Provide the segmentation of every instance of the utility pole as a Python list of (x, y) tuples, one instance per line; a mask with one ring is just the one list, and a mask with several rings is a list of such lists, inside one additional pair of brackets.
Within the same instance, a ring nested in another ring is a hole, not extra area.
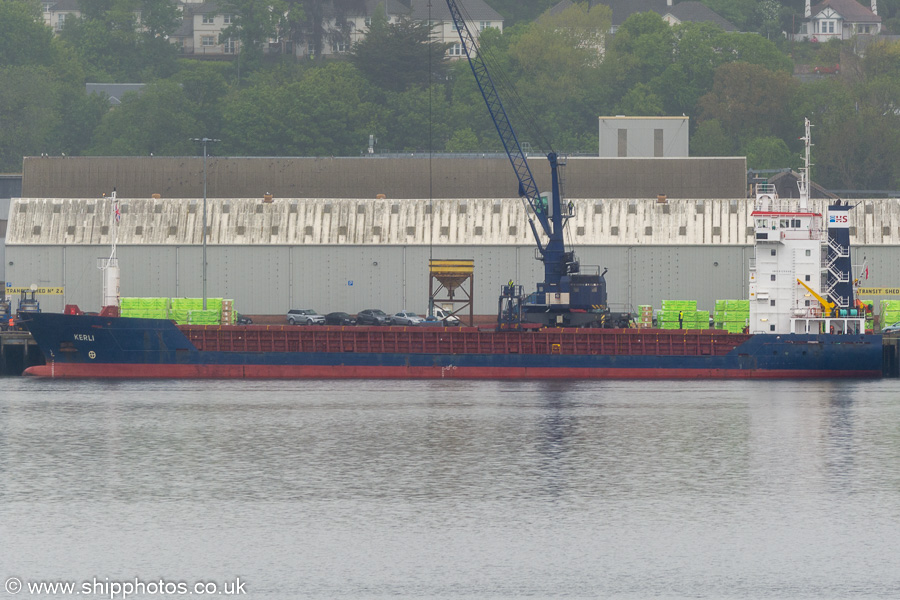
[(202, 307), (204, 311), (207, 309), (207, 147), (209, 143), (214, 143), (222, 141), (220, 139), (205, 138), (191, 138), (191, 141), (198, 142), (203, 145), (203, 201), (202, 224), (202, 292), (203, 302)]

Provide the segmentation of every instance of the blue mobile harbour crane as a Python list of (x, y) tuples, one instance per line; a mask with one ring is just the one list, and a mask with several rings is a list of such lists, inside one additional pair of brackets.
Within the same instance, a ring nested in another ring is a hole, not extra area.
[[(551, 170), (551, 193), (540, 193), (524, 154), (482, 55), (456, 0), (446, 0), (455, 27), (478, 86), (519, 182), (518, 194), (527, 204), (526, 210), (530, 209), (529, 224), (537, 245), (536, 258), (544, 263), (544, 281), (537, 284), (537, 291), (525, 298), (520, 287), (511, 282), (501, 288), (498, 319), (501, 328), (519, 329), (523, 322), (548, 326), (627, 328), (632, 320), (631, 313), (613, 313), (608, 308), (605, 277), (606, 269), (601, 273), (598, 266), (593, 273), (583, 273), (573, 250), (565, 250), (564, 229), (568, 219), (574, 216), (574, 206), (562, 204), (560, 169), (565, 166), (565, 160), (552, 150), (547, 156)], [(540, 226), (540, 233), (535, 224), (535, 219)], [(546, 237), (545, 243), (541, 236), (542, 232)]]

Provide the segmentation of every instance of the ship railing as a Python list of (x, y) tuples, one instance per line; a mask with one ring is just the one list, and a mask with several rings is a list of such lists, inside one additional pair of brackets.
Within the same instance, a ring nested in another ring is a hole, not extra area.
[(808, 210), (802, 210), (797, 199), (761, 198), (758, 197), (754, 207), (755, 211), (782, 213), (795, 213), (808, 212)]
[(799, 308), (792, 309), (791, 316), (793, 318), (805, 318), (816, 319), (822, 317), (822, 311), (821, 307), (803, 307)]
[(809, 240), (818, 239), (813, 230), (783, 230), (781, 233), (781, 240)]
[(850, 256), (850, 251), (848, 247), (844, 247), (832, 238), (828, 238), (828, 244), (829, 248), (833, 251), (835, 256), (843, 258)]

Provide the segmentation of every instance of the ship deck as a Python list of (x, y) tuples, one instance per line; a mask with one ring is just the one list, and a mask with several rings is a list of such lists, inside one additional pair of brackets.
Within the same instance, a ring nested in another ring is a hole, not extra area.
[(198, 350), (226, 352), (284, 352), (444, 354), (625, 355), (686, 356), (724, 356), (751, 337), (746, 334), (735, 334), (717, 330), (618, 329), (588, 329), (560, 328), (531, 331), (490, 331), (472, 327), (441, 328), (427, 327), (393, 327), (275, 326), (258, 325), (236, 326), (211, 326), (179, 325), (179, 329)]

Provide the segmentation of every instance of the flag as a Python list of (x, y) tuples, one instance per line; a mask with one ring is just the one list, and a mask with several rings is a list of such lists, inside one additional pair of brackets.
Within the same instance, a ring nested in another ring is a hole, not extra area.
[(121, 217), (118, 202), (116, 202), (115, 207), (115, 219), (117, 223), (119, 222)]

